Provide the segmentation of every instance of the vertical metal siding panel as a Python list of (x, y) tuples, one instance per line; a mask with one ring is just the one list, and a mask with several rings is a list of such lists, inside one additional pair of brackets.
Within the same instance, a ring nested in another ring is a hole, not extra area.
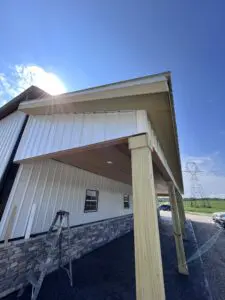
[(2, 141), (4, 141), (4, 143), (2, 143), (1, 151), (2, 155), (3, 160), (5, 156), (4, 157), (5, 151), (9, 150), (8, 149), (8, 145), (10, 142), (11, 135), (14, 130), (15, 126), (15, 120), (12, 118), (9, 119), (5, 121), (7, 122), (2, 122), (3, 124), (2, 128), (1, 137)]
[[(86, 181), (85, 174), (86, 174), (84, 170), (83, 171), (82, 169), (80, 173), (79, 171), (80, 171), (78, 168), (76, 171), (78, 179), (79, 177), (80, 179), (80, 183), (78, 187), (76, 184), (76, 186), (79, 190), (79, 196), (78, 201), (79, 199), (78, 214), (78, 220), (79, 224), (82, 224), (83, 222), (84, 207), (86, 194), (86, 189), (89, 188), (88, 182)], [(85, 185), (86, 183), (86, 187)], [(77, 199), (76, 197), (75, 199)]]
[[(37, 149), (35, 147), (36, 142), (41, 139), (42, 133), (41, 128), (41, 124), (33, 117), (32, 123), (31, 132), (28, 132), (29, 136), (26, 142), (27, 146), (25, 147), (24, 148), (23, 152), (26, 157), (26, 153), (30, 153), (31, 157), (33, 152), (36, 156), (37, 153)], [(28, 127), (29, 125), (25, 126)]]
[(68, 177), (68, 182), (66, 190), (64, 205), (63, 206), (65, 211), (71, 211), (70, 207), (71, 205), (72, 200), (71, 195), (72, 185), (72, 181), (74, 176), (72, 168), (69, 169), (69, 175), (68, 173), (69, 179)]
[(29, 153), (29, 156), (36, 156), (40, 154), (38, 153), (44, 153), (46, 152), (42, 150), (48, 148), (49, 138), (45, 138), (47, 137), (47, 133), (49, 129), (48, 127), (48, 123), (49, 121), (49, 126), (52, 127), (51, 117), (49, 116), (38, 116), (38, 118), (35, 117), (38, 126), (36, 127), (35, 128), (34, 133), (31, 138), (31, 139), (36, 140), (32, 143), (32, 147), (30, 151), (28, 152), (27, 152), (25, 156), (27, 156), (27, 153)]
[(60, 182), (61, 187), (59, 193), (59, 202), (58, 202), (59, 204), (58, 209), (61, 210), (62, 210), (63, 207), (64, 195), (65, 192), (68, 179), (68, 169), (64, 163), (63, 165), (63, 173), (64, 175)]
[(17, 218), (15, 221), (16, 226), (12, 232), (13, 235), (24, 235), (25, 233), (28, 220), (36, 190), (36, 187), (40, 170), (40, 165), (36, 164), (30, 164), (25, 166), (24, 170), (25, 172), (25, 168), (29, 173), (29, 178), (23, 199), (21, 202), (20, 210), (18, 211)]
[(114, 139), (129, 135), (135, 134), (137, 133), (136, 122), (136, 116), (135, 112), (119, 112), (117, 113), (106, 113), (105, 115), (106, 119), (106, 123), (105, 130), (106, 130), (105, 135), (105, 139), (107, 140)]
[(52, 143), (53, 145), (55, 135), (56, 133), (56, 124), (55, 115), (51, 115), (53, 116), (49, 116), (50, 126), (50, 128), (48, 140), (46, 143), (45, 147), (47, 154), (51, 148)]
[(24, 155), (25, 148), (27, 151), (28, 149), (27, 150), (27, 145), (29, 138), (29, 134), (31, 131), (32, 130), (31, 125), (32, 120), (33, 122), (31, 115), (28, 119), (27, 123), (25, 128), (21, 139), (20, 142), (19, 146), (17, 150), (16, 156), (19, 155), (21, 157), (25, 156)]
[(93, 143), (97, 143), (99, 141), (104, 141), (105, 139), (105, 130), (106, 120), (105, 115), (107, 114), (94, 114), (92, 115), (92, 119), (93, 137)]
[(40, 232), (45, 231), (44, 217), (47, 209), (52, 209), (48, 207), (48, 203), (51, 191), (52, 182), (54, 174), (54, 169), (52, 166), (51, 162), (49, 162), (48, 165), (47, 176), (46, 176), (47, 178), (43, 195), (42, 194), (41, 205), (38, 213), (38, 217), (41, 216), (41, 220), (40, 217), (39, 217), (39, 221), (37, 223), (38, 231)]
[(28, 123), (14, 160), (20, 160), (59, 151), (84, 146), (105, 141), (135, 134), (137, 133), (137, 122), (136, 111), (130, 112), (117, 112), (103, 113), (81, 114), (65, 114), (49, 116), (39, 116), (31, 117)]
[(52, 198), (54, 186), (55, 180), (57, 169), (57, 164), (54, 164), (52, 167), (53, 170), (52, 177), (50, 184), (50, 188), (49, 195), (47, 200), (45, 212), (43, 218), (43, 223), (42, 221), (43, 226), (43, 230), (44, 232), (44, 228), (49, 227), (48, 225), (50, 225), (47, 218), (48, 211), (51, 211), (53, 207), (52, 206), (52, 199), (54, 198)]
[[(0, 132), (2, 140), (5, 141), (5, 137), (6, 133), (8, 130), (8, 128), (6, 126), (6, 122), (5, 120), (1, 120)], [(0, 154), (3, 148), (4, 150), (4, 143), (1, 143), (0, 146)]]
[[(49, 161), (43, 161), (42, 164), (42, 168), (40, 178), (37, 187), (39, 196), (39, 200), (37, 202), (37, 206), (35, 214), (34, 223), (33, 222), (32, 234), (33, 232), (35, 233), (39, 232), (40, 228), (40, 222), (39, 218), (40, 212), (42, 206), (44, 191), (45, 193), (45, 188), (47, 183), (49, 168)], [(35, 162), (34, 163), (35, 165)]]
[[(73, 167), (51, 160), (43, 160), (42, 162), (36, 161), (32, 161), (28, 164), (23, 164), (20, 168), (19, 174), (17, 178), (10, 196), (9, 204), (6, 209), (7, 213), (14, 205), (18, 205), (18, 212), (16, 216), (16, 221), (13, 230), (13, 237), (23, 236), (26, 228), (28, 218), (32, 204), (36, 203), (37, 207), (33, 226), (32, 230), (32, 234), (48, 230), (56, 211), (60, 209), (64, 209), (70, 211), (70, 221), (71, 225), (76, 225), (118, 216), (121, 215), (131, 213), (132, 209), (123, 210), (123, 195), (127, 193), (131, 194), (131, 186)], [(84, 213), (84, 206), (86, 189), (95, 189), (99, 190), (99, 206), (97, 212), (88, 213)], [(4, 224), (6, 224), (7, 215), (4, 214), (3, 219), (5, 218)]]
[(66, 178), (63, 191), (60, 207), (60, 209), (65, 210), (66, 210), (66, 204), (68, 200), (68, 197), (69, 183), (71, 180), (71, 178), (70, 177), (74, 175), (71, 172), (71, 168), (68, 168), (65, 164)]
[(86, 191), (83, 194), (82, 181), (84, 180), (83, 177), (83, 171), (79, 172), (78, 169), (75, 169), (74, 172), (75, 182), (74, 187), (73, 200), (74, 202), (72, 208), (73, 206), (73, 218), (71, 221), (71, 223), (75, 225), (81, 223), (81, 213), (82, 213), (84, 209), (83, 203), (83, 195)]
[(19, 184), (21, 184), (20, 179), (21, 181), (21, 175), (23, 170), (23, 166), (21, 164), (20, 166), (16, 176), (13, 187), (10, 194), (9, 199), (7, 202), (6, 209), (5, 207), (4, 213), (1, 220), (0, 225), (0, 239), (3, 239), (4, 232), (5, 232), (8, 221), (8, 216), (10, 216), (10, 211), (12, 211), (13, 207), (18, 199), (16, 193), (17, 189)]
[(61, 115), (63, 116), (60, 116), (60, 122), (58, 123), (58, 127), (57, 136), (56, 147), (52, 150), (55, 151), (56, 149), (60, 151), (60, 150), (64, 149), (65, 145), (63, 145), (63, 138), (65, 131), (64, 132), (65, 124), (65, 120), (66, 116), (65, 115)]
[[(24, 213), (25, 214), (20, 217), (20, 216), (24, 201), (26, 197), (29, 183), (33, 168), (33, 166), (32, 164), (28, 164), (23, 170), (21, 178), (16, 192), (17, 202), (17, 208), (16, 215), (13, 228), (12, 231), (12, 236), (15, 236), (15, 234), (18, 236), (22, 236), (26, 233), (23, 230), (23, 224), (25, 221), (25, 217), (26, 217), (28, 213), (27, 209)], [(22, 219), (23, 217), (22, 223), (18, 222), (22, 216)]]
[(84, 114), (83, 117), (84, 119), (82, 132), (81, 136), (80, 145), (81, 147), (81, 145), (92, 144), (92, 140), (94, 139), (92, 129), (93, 131), (92, 124), (92, 114)]
[[(129, 135), (136, 134), (137, 132), (137, 128), (136, 115), (136, 111), (132, 111), (134, 112), (121, 112), (119, 115), (120, 122), (120, 126), (126, 126), (126, 130), (131, 134)], [(128, 129), (129, 127), (129, 131)]]
[[(38, 138), (39, 130), (39, 124), (35, 118), (33, 116), (32, 119), (27, 124), (21, 141), (19, 145), (19, 149), (21, 145), (22, 147), (22, 154), (25, 158), (26, 154), (27, 153), (32, 153), (32, 152), (34, 148), (34, 144)], [(30, 120), (30, 117), (29, 118)], [(16, 154), (17, 156), (17, 153)]]
[(105, 140), (115, 139), (116, 138), (121, 136), (122, 131), (117, 129), (119, 129), (117, 120), (118, 114), (110, 113), (106, 113), (105, 116), (106, 120), (105, 118)]
[(72, 131), (72, 135), (73, 133), (70, 143), (70, 145), (76, 145), (80, 146), (81, 145), (81, 141), (82, 135), (84, 124), (84, 115), (82, 114), (77, 114), (79, 115), (74, 115), (73, 122), (74, 125)]
[(67, 146), (72, 144), (71, 135), (72, 130), (73, 132), (73, 127), (72, 129), (71, 124), (73, 124), (73, 114), (68, 114), (66, 115), (65, 116), (65, 121), (63, 137), (62, 144), (62, 149), (66, 148)]
[(38, 122), (34, 117), (34, 119), (32, 123), (32, 134), (29, 136), (29, 140), (27, 142), (27, 149), (29, 149), (29, 152), (31, 156), (36, 156), (37, 153), (40, 146), (40, 141), (41, 143), (43, 133), (42, 130), (44, 130), (44, 123), (42, 123)]
[(50, 116), (46, 116), (46, 118), (43, 118), (42, 121), (42, 125), (40, 129), (39, 130), (39, 134), (37, 139), (36, 140), (35, 144), (33, 146), (32, 152), (32, 156), (36, 156), (38, 153), (42, 152), (42, 149), (44, 149), (48, 147), (48, 143), (50, 136), (49, 138), (49, 134), (51, 130), (52, 125), (51, 118)]
[(12, 122), (11, 119), (13, 118), (8, 117), (0, 121), (1, 127), (0, 125), (0, 130), (2, 142), (0, 145), (0, 154), (5, 148), (5, 144), (7, 141), (6, 136), (7, 138), (8, 133), (13, 126), (10, 126)]
[[(77, 173), (75, 172), (73, 172), (72, 181), (72, 186), (70, 198), (71, 199), (69, 208), (68, 208), (71, 213), (70, 212), (70, 217), (71, 221), (69, 222), (74, 222), (74, 221), (78, 222), (78, 220), (76, 220), (76, 210), (78, 213), (79, 197), (79, 191), (75, 186), (75, 185), (79, 186), (79, 178), (77, 178)], [(76, 196), (77, 193), (77, 198)], [(78, 200), (75, 200), (76, 199)]]
[(37, 210), (38, 206), (38, 205), (40, 202), (40, 190), (39, 186), (42, 179), (41, 176), (43, 176), (43, 163), (41, 162), (34, 162), (35, 166), (38, 170), (37, 178), (35, 179), (33, 184), (31, 184), (31, 188), (32, 187), (34, 191), (32, 201), (30, 201), (30, 211), (34, 203), (36, 204), (36, 208), (34, 217), (32, 227), (34, 226), (34, 223)]
[(48, 142), (47, 141), (46, 150), (47, 153), (51, 152), (51, 149), (54, 149), (58, 146), (56, 146), (58, 135), (58, 127), (60, 126), (59, 122), (58, 115), (52, 115), (52, 127), (55, 129), (51, 131), (51, 135)]
[(57, 182), (56, 191), (56, 197), (54, 202), (54, 206), (52, 212), (52, 218), (53, 220), (54, 216), (59, 208), (60, 204), (60, 196), (59, 198), (61, 187), (62, 189), (61, 181), (62, 177), (63, 179), (64, 165), (62, 164), (58, 166), (59, 177)]
[(24, 113), (20, 112), (17, 111), (8, 116), (1, 120), (0, 121), (0, 181), (6, 169), (6, 168), (18, 138), (25, 120), (26, 115)]
[(51, 194), (51, 196), (49, 204), (49, 208), (47, 211), (46, 220), (45, 224), (46, 228), (50, 228), (49, 227), (55, 214), (57, 210), (56, 203), (57, 205), (58, 194), (60, 189), (61, 175), (62, 173), (63, 165), (57, 163), (53, 165), (56, 165), (56, 174), (55, 176)]

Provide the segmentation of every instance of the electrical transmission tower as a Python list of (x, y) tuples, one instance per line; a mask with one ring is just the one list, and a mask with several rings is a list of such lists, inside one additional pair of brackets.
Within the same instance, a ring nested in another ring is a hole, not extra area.
[[(211, 207), (209, 200), (206, 198), (204, 198), (204, 194), (203, 189), (198, 177), (198, 174), (201, 173), (196, 163), (192, 161), (190, 161), (186, 163), (186, 168), (185, 172), (189, 173), (190, 174), (191, 186), (191, 206), (193, 206), (197, 207), (201, 206), (201, 202), (202, 202), (203, 207)], [(199, 199), (203, 200), (202, 201), (198, 202)]]

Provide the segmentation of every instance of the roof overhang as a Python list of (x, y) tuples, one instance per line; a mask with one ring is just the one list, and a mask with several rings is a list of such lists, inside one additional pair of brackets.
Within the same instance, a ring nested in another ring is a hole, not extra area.
[(41, 99), (24, 102), (19, 105), (19, 110), (31, 115), (37, 115), (54, 114), (72, 112), (76, 113), (89, 112), (111, 111), (134, 110), (146, 110), (149, 118), (155, 131), (178, 186), (181, 192), (183, 191), (183, 184), (180, 157), (175, 114), (172, 91), (171, 76), (169, 72), (125, 81), (64, 94), (58, 96), (46, 97)]
[(30, 99), (37, 99), (37, 98), (49, 96), (50, 95), (41, 89), (35, 86), (30, 86), (30, 87), (17, 96), (15, 97), (4, 105), (5, 106), (0, 107), (0, 120), (2, 119), (13, 112), (16, 111), (19, 105), (22, 101), (30, 101)]

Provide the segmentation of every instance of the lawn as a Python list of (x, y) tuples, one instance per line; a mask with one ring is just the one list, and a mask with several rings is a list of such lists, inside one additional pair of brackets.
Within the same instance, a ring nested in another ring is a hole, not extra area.
[(195, 212), (200, 213), (208, 213), (221, 212), (225, 211), (225, 200), (213, 200), (209, 201), (211, 207), (204, 207), (204, 203), (202, 200), (198, 200), (196, 204), (197, 204), (195, 208), (195, 202), (192, 207), (191, 205), (191, 201), (184, 201), (184, 205), (185, 211)]
[[(201, 213), (210, 214), (216, 212), (225, 212), (225, 200), (209, 200), (209, 203), (211, 207), (204, 207), (204, 202), (201, 200), (197, 200), (196, 207), (194, 202), (192, 207), (191, 205), (191, 201), (190, 200), (186, 201), (184, 199), (184, 205), (185, 211), (190, 212)], [(161, 202), (160, 201), (160, 205), (165, 204), (169, 204), (169, 202), (163, 202), (165, 201)], [(206, 202), (205, 203), (206, 205)]]

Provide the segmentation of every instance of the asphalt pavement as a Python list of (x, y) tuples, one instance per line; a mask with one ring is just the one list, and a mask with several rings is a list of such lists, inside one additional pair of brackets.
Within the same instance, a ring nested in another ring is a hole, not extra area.
[(202, 258), (203, 263), (206, 277), (208, 281), (212, 296), (213, 300), (225, 300), (225, 230), (220, 228), (219, 226), (212, 222), (211, 217), (207, 216), (195, 215), (191, 214), (187, 214), (187, 217), (192, 220), (192, 223), (198, 244), (200, 250), (203, 249)]
[[(56, 271), (46, 276), (39, 295), (38, 300), (44, 300), (48, 299), (61, 300), (135, 300), (135, 279), (134, 256), (134, 248), (133, 231), (119, 238), (73, 262), (73, 273), (74, 287), (70, 288), (67, 276), (64, 270)], [(164, 276), (166, 296), (166, 300), (209, 300), (208, 294), (208, 290), (205, 284), (202, 264), (198, 256), (189, 266), (190, 276), (179, 275), (177, 271), (177, 266), (175, 245), (171, 222), (171, 218), (161, 218), (160, 223), (160, 233)], [(187, 230), (188, 240), (185, 244), (185, 249), (188, 257), (196, 252), (195, 243), (192, 235), (191, 230)], [(28, 286), (19, 300), (30, 300), (31, 288)], [(3, 299), (7, 300), (18, 300), (16, 292)]]

